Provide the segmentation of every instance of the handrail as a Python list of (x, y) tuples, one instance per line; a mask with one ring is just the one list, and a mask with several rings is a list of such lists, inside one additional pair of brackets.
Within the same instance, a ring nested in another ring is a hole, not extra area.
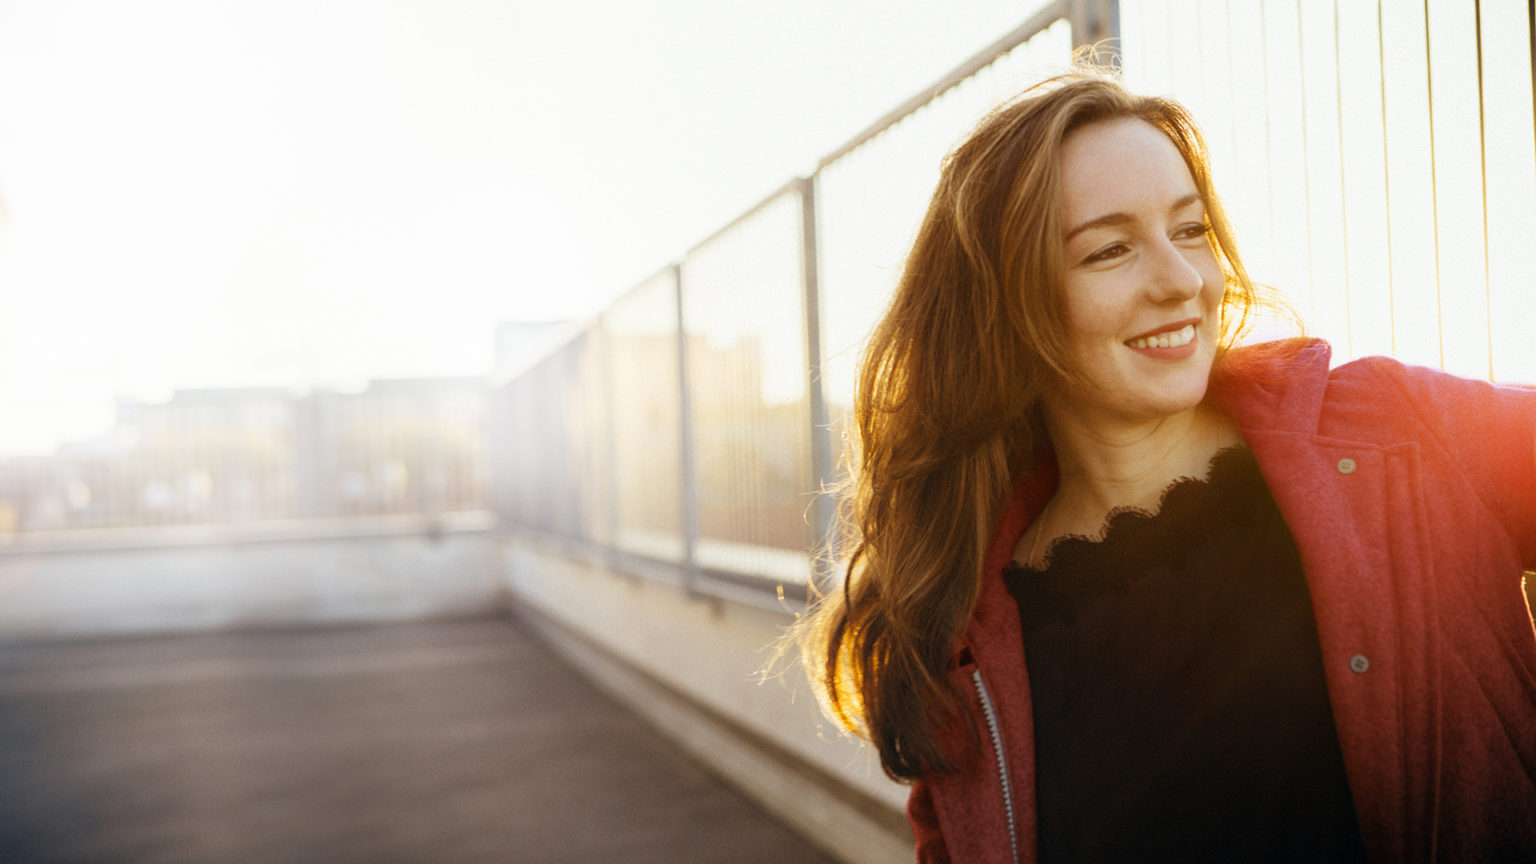
[(840, 159), (960, 84), (1059, 20), (1067, 18), (1070, 10), (1070, 0), (1055, 0), (1037, 11), (1021, 25), (998, 39), (944, 76), (932, 86), (919, 91), (906, 101), (883, 116), (818, 163), (817, 172)]

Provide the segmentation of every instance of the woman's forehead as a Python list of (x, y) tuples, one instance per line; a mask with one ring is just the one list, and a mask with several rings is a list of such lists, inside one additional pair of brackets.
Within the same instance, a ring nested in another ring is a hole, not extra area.
[(1198, 190), (1180, 150), (1162, 130), (1140, 119), (1129, 118), (1096, 123), (1075, 130), (1064, 140), (1061, 155), (1061, 189), (1065, 228), (1070, 231), (1073, 226), (1112, 214), (1139, 215), (1144, 211), (1161, 212)]

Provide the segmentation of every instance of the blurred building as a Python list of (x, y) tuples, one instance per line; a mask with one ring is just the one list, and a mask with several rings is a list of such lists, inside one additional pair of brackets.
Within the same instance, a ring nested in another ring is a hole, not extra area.
[(0, 534), (49, 530), (181, 524), (213, 524), (295, 518), (478, 510), (486, 506), (482, 471), (486, 383), (479, 377), (376, 380), (360, 393), (317, 391), (305, 395), (277, 388), (231, 388), (180, 390), (164, 403), (120, 403), (114, 432), (100, 439), (61, 446), (52, 456), (0, 460)]
[(295, 449), (299, 481), (295, 515), (310, 516), (440, 512), (481, 509), (486, 502), (482, 474), (486, 386), (480, 377), (378, 380), (361, 393), (314, 392), (298, 404)]

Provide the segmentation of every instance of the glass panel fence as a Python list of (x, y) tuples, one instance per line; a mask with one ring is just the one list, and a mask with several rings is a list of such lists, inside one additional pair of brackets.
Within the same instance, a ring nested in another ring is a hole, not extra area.
[(811, 429), (807, 384), (802, 270), (802, 202), (797, 190), (779, 195), (691, 252), (681, 264), (681, 292), (698, 506), (697, 564), (706, 572), (747, 573), (790, 583), (807, 581), (810, 565), (807, 551), (814, 543), (806, 517), (813, 487), (809, 448)]
[(823, 347), (822, 379), (833, 430), (840, 437), (849, 421), (858, 357), (870, 331), (890, 301), (907, 254), (937, 182), (942, 159), (986, 113), (1024, 90), (1029, 84), (1068, 67), (1071, 56), (1070, 26), (1062, 19), (849, 154), (824, 167), (817, 176), (821, 311)]
[(684, 558), (683, 487), (677, 288), (674, 271), (669, 269), (626, 294), (602, 316), (609, 350), (612, 385), (616, 545), (625, 552), (680, 563)]

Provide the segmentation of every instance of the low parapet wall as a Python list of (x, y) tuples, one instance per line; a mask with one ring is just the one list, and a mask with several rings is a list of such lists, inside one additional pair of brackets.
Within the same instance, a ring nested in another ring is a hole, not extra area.
[(780, 675), (762, 674), (793, 615), (770, 594), (746, 592), (740, 598), (687, 592), (683, 575), (659, 564), (641, 574), (608, 560), (515, 534), (506, 541), (504, 570), (511, 593), (511, 608), (591, 679), (752, 798), (846, 864), (912, 860), (912, 838), (901, 812), (907, 790), (883, 776), (873, 749), (840, 734), (822, 715), (803, 675), (792, 663), (779, 665)]
[(0, 638), (45, 638), (382, 620), (493, 613), (505, 610), (506, 589), (491, 519), (487, 514), (451, 514), (440, 518), (396, 517), (301, 521), (210, 527), (176, 527), (19, 536), (0, 546)]

